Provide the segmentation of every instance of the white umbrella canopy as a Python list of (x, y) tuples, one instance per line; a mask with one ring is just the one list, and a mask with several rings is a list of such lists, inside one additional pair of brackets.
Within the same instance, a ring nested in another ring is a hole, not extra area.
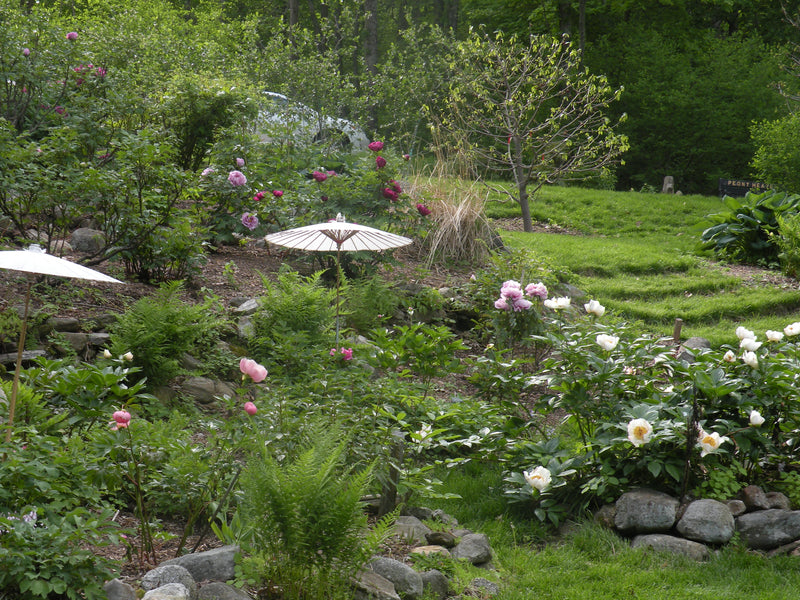
[(285, 247), (296, 249), (319, 252), (356, 251), (377, 251), (405, 246), (412, 243), (411, 239), (364, 225), (347, 222), (339, 213), (336, 219), (329, 222), (314, 224), (268, 235), (265, 238), (268, 242)]
[[(32, 274), (46, 275), (113, 283), (124, 283), (116, 279), (102, 273), (67, 260), (50, 255), (37, 245), (32, 245), (26, 250), (0, 251), (0, 269), (7, 269)], [(28, 312), (32, 282), (29, 277), (26, 291), (24, 311), (19, 340), (16, 363), (11, 396), (9, 403), (9, 412), (5, 440), (7, 444), (11, 439), (21, 366), (26, 334)]]
[(14, 270), (28, 273), (115, 283), (124, 283), (114, 278), (73, 262), (48, 254), (36, 244), (25, 250), (0, 251), (0, 269)]
[(339, 299), (340, 283), (340, 267), (339, 252), (344, 251), (378, 251), (405, 246), (412, 243), (412, 239), (357, 223), (350, 223), (339, 213), (335, 219), (325, 223), (314, 224), (272, 234), (266, 236), (266, 241), (276, 245), (296, 249), (318, 252), (336, 252), (337, 280), (336, 319), (336, 344), (338, 347), (339, 335), (339, 323), (340, 303)]

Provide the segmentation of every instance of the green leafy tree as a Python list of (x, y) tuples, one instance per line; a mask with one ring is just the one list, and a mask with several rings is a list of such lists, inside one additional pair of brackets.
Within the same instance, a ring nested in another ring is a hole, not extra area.
[(595, 174), (611, 166), (627, 147), (626, 138), (615, 133), (610, 120), (604, 113), (610, 103), (619, 98), (622, 89), (612, 90), (604, 77), (590, 74), (580, 66), (580, 55), (565, 37), (532, 36), (527, 40), (496, 34), (473, 33), (458, 47), (456, 62), (467, 66), (462, 76), (452, 83), (445, 113), (440, 117), (442, 129), (469, 158), (471, 164), (486, 172), (512, 176), (516, 189), (502, 191), (521, 206), (525, 231), (533, 231), (528, 198), (546, 184)]

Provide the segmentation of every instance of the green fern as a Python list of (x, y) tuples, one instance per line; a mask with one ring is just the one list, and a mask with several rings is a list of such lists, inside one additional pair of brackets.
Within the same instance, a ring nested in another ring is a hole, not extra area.
[(243, 498), (242, 518), (252, 531), (247, 550), (257, 558), (248, 564), (260, 569), (259, 578), (270, 585), (279, 587), (286, 598), (314, 597), (330, 598), (339, 583), (344, 583), (364, 563), (364, 534), (367, 529), (367, 522), (361, 501), (371, 477), (371, 467), (356, 471), (344, 465), (346, 442), (341, 441), (342, 436), (338, 428), (313, 427), (309, 440), (294, 458), (279, 461), (266, 450), (262, 457), (249, 463), (242, 476)]

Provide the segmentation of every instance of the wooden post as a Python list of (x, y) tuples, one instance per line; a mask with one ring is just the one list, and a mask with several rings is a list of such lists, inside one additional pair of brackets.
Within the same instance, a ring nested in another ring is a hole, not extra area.
[(673, 331), (673, 342), (676, 346), (680, 344), (680, 338), (683, 322), (681, 318), (676, 318)]

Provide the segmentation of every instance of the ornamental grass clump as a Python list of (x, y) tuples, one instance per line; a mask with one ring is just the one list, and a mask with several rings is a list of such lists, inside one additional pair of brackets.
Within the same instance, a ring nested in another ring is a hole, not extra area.
[(476, 189), (477, 183), (453, 179), (445, 180), (432, 176), (425, 179), (420, 175), (416, 175), (408, 194), (425, 201), (417, 204), (417, 209), (421, 215), (428, 217), (431, 223), (430, 230), (424, 238), (422, 248), (427, 256), (426, 261), (428, 266), (440, 261), (478, 265), (483, 264), (496, 238), (484, 214), (486, 194)]

